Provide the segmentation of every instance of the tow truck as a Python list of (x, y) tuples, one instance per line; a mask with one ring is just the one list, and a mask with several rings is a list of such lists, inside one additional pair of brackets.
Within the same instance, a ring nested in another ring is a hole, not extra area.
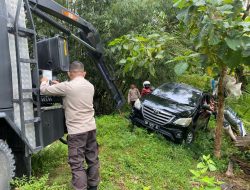
[[(122, 106), (124, 102), (123, 96), (115, 84), (114, 78), (111, 75), (104, 61), (104, 55), (103, 48), (98, 31), (93, 25), (74, 13), (52, 0), (0, 0), (0, 39), (1, 43), (0, 54), (0, 152), (0, 190), (5, 190), (10, 188), (9, 182), (15, 176), (31, 175), (31, 155), (36, 153), (57, 140), (63, 137), (66, 132), (62, 104), (62, 100), (59, 98), (41, 95), (39, 89), (40, 84), (39, 79), (42, 75), (48, 75), (52, 77), (57, 73), (64, 71), (68, 71), (69, 65), (68, 45), (67, 40), (73, 38), (85, 47), (89, 56), (93, 59), (102, 77), (112, 94), (118, 109)], [(35, 23), (34, 15), (62, 32), (62, 36), (48, 37), (40, 41), (37, 40), (37, 33)], [(76, 34), (65, 26), (67, 24), (78, 30)]]

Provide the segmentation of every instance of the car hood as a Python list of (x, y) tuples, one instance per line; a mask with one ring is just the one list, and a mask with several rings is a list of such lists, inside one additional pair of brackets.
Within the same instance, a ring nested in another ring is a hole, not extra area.
[(166, 99), (150, 94), (151, 95), (146, 95), (142, 100), (142, 104), (143, 106), (147, 106), (155, 109), (168, 112), (176, 116), (177, 117), (189, 117), (195, 111), (196, 107), (194, 106), (189, 105), (181, 104), (172, 100)]

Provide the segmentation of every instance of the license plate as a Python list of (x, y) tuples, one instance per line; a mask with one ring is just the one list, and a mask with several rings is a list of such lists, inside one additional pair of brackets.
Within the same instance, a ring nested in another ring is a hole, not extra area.
[(145, 120), (145, 124), (151, 127), (152, 128), (158, 128), (159, 126), (155, 124)]

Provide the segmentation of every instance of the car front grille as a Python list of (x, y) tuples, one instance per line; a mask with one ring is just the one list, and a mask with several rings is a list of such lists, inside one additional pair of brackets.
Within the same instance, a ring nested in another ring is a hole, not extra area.
[(174, 117), (175, 116), (170, 113), (165, 111), (160, 110), (144, 105), (143, 108), (143, 115), (145, 120), (149, 122), (151, 122), (155, 124), (161, 125), (165, 125), (172, 121)]

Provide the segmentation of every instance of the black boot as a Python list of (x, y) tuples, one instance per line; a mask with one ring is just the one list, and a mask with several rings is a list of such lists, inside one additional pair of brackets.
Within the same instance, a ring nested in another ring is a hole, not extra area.
[(97, 186), (90, 186), (89, 185), (88, 190), (97, 190)]

